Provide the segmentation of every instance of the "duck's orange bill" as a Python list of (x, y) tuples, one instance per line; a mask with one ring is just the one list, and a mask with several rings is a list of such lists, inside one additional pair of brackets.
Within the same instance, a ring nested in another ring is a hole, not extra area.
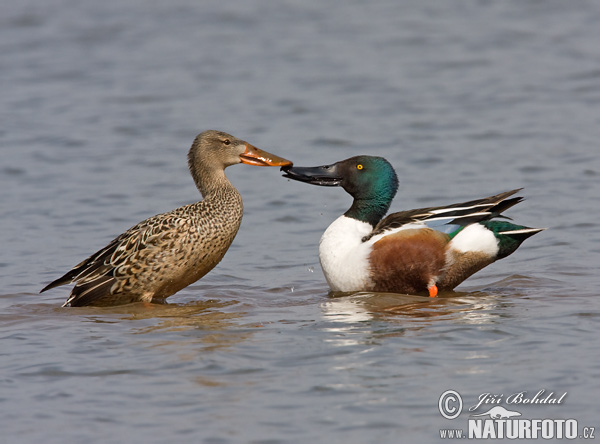
[(246, 149), (244, 153), (240, 155), (241, 162), (249, 165), (262, 166), (291, 166), (294, 164), (288, 160), (278, 156), (274, 155), (262, 150), (255, 147), (249, 144), (246, 144)]
[(436, 297), (438, 293), (438, 289), (436, 285), (431, 285), (433, 286), (428, 287), (429, 295), (429, 297)]

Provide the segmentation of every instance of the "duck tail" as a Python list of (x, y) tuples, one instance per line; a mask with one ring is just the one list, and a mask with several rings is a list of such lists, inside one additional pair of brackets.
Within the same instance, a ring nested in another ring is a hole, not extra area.
[(498, 241), (499, 249), (497, 260), (508, 256), (518, 249), (522, 242), (535, 234), (545, 230), (545, 228), (533, 228), (514, 224), (510, 222), (497, 220), (490, 220), (479, 222), (488, 229), (493, 232)]
[(53, 281), (43, 288), (40, 292), (41, 293), (53, 288), (71, 283), (72, 283), (74, 278), (76, 277), (78, 273), (74, 272), (77, 270), (71, 270), (61, 277)]

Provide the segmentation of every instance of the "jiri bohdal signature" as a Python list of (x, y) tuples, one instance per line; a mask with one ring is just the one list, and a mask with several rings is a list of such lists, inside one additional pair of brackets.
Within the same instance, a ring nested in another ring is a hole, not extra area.
[(502, 394), (482, 393), (479, 397), (479, 402), (468, 409), (470, 411), (476, 411), (480, 406), (492, 404), (498, 405), (503, 403), (508, 404), (518, 404), (522, 405), (529, 404), (562, 404), (568, 392), (564, 392), (561, 396), (558, 396), (553, 392), (546, 393), (546, 389), (541, 389), (536, 394), (531, 397), (527, 396), (527, 391), (523, 391), (512, 394), (506, 397)]

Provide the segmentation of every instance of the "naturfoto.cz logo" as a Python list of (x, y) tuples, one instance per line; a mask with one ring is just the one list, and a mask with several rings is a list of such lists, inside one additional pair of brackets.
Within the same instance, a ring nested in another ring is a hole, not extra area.
[[(563, 404), (567, 396), (566, 392), (559, 394), (542, 389), (531, 395), (526, 391), (517, 392), (507, 396), (489, 393), (484, 393), (479, 396), (475, 404), (468, 408), (468, 412), (472, 412), (469, 416), (467, 424), (467, 433), (462, 429), (440, 429), (440, 437), (447, 439), (539, 439), (594, 439), (595, 427), (580, 427), (576, 419), (533, 419), (523, 418), (522, 413), (515, 409), (525, 405), (559, 405)], [(456, 390), (447, 390), (439, 397), (438, 406), (441, 415), (448, 420), (453, 420), (459, 417), (463, 410), (463, 398)], [(481, 412), (476, 412), (480, 407), (484, 407)]]

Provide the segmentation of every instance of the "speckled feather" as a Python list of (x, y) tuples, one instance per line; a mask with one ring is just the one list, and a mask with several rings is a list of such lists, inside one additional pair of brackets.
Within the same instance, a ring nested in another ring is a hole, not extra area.
[(242, 220), (243, 207), (240, 194), (232, 187), (205, 200), (154, 216), (139, 223), (112, 241), (108, 246), (94, 254), (76, 266), (62, 278), (44, 289), (77, 281), (65, 305), (112, 305), (138, 301), (147, 301), (164, 299), (201, 278), (220, 262), (236, 235)]

